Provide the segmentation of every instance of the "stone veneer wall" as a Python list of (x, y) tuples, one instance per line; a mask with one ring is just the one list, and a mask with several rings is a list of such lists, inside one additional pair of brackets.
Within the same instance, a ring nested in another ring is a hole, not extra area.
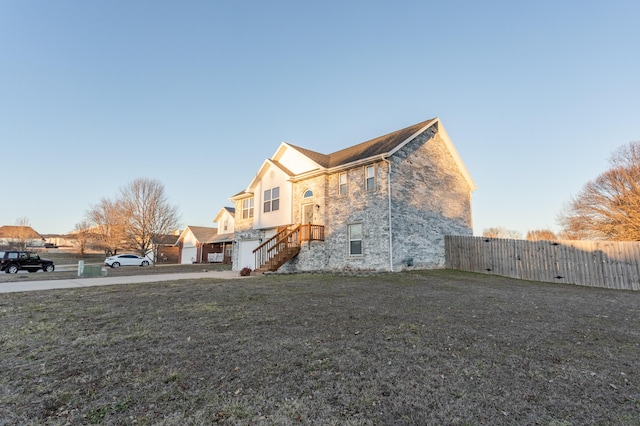
[[(322, 175), (295, 183), (292, 190), (293, 196), (293, 219), (294, 223), (302, 223), (302, 204), (314, 204), (312, 224), (325, 225), (326, 205), (326, 187), (327, 183), (326, 176)], [(307, 190), (313, 191), (313, 196), (305, 199), (303, 196)]]
[[(325, 234), (327, 230), (326, 224), (327, 202), (326, 194), (327, 188), (327, 180), (325, 174), (301, 181), (294, 184), (293, 193), (293, 218), (295, 223), (302, 223), (302, 204), (313, 204), (313, 215), (312, 224), (321, 225), (325, 226)], [(299, 254), (293, 259), (281, 267), (279, 271), (285, 272), (298, 271), (322, 271), (327, 270), (326, 242), (315, 241), (310, 244), (303, 243)], [(305, 199), (303, 196), (307, 190), (313, 191), (313, 196)]]
[(391, 182), (392, 188), (392, 207), (393, 264), (395, 270), (413, 268), (435, 268), (444, 267), (445, 261), (444, 235), (472, 235), (471, 200), (471, 190), (441, 137), (437, 134), (430, 139), (432, 132), (427, 131), (401, 149), (391, 158), (392, 164)]
[(295, 257), (280, 268), (277, 272), (292, 272), (303, 271), (307, 272), (314, 271), (327, 271), (326, 260), (326, 242), (316, 241), (311, 243), (311, 247), (306, 243), (302, 244), (300, 253)]
[[(326, 240), (327, 268), (331, 270), (388, 270), (389, 262), (389, 251), (387, 181), (387, 164), (382, 161), (372, 163), (375, 167), (375, 191), (365, 191), (365, 166), (359, 166), (347, 171), (347, 196), (340, 196), (338, 189), (338, 174), (328, 175), (327, 184), (327, 219)], [(348, 235), (348, 224), (362, 223), (363, 237), (363, 256), (349, 256)]]

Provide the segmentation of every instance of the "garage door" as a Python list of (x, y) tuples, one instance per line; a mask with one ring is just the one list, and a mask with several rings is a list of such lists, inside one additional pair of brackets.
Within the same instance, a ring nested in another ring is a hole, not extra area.
[(197, 248), (195, 247), (183, 247), (182, 252), (181, 259), (181, 263), (184, 264), (189, 264), (194, 262), (198, 260), (196, 259), (197, 253)]
[(245, 267), (249, 267), (251, 270), (255, 269), (255, 256), (252, 251), (259, 246), (259, 240), (247, 240), (239, 242), (239, 253), (238, 266), (237, 270), (241, 270)]

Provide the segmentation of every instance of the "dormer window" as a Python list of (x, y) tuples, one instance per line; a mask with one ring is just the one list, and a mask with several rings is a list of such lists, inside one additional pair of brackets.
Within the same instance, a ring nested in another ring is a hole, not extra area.
[(279, 210), (279, 186), (274, 188), (270, 189), (264, 191), (264, 205), (263, 203), (264, 208), (263, 210), (265, 213)]

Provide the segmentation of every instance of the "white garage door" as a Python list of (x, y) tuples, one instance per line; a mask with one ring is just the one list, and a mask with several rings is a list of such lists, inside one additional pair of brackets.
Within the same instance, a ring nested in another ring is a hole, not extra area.
[(256, 267), (255, 262), (255, 256), (253, 250), (259, 246), (259, 240), (248, 240), (244, 241), (239, 241), (239, 253), (238, 266), (237, 270), (241, 270), (245, 267), (249, 267), (252, 271)]
[(184, 264), (188, 264), (192, 263), (198, 259), (196, 259), (197, 253), (197, 248), (195, 247), (183, 247), (182, 252), (181, 259), (181, 263)]

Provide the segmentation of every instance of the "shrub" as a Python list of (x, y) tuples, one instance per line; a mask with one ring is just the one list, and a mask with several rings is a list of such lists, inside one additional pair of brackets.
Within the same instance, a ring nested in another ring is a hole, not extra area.
[(252, 271), (250, 268), (246, 267), (244, 267), (240, 272), (240, 276), (250, 276)]

